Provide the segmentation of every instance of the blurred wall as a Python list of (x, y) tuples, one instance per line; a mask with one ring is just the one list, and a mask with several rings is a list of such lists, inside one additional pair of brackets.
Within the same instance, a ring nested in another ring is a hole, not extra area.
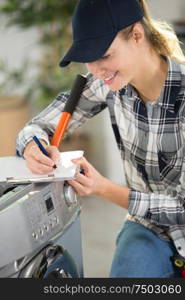
[[(29, 119), (31, 115), (32, 108), (30, 104), (27, 99), (23, 99), (23, 94), (26, 88), (26, 81), (25, 84), (20, 87), (12, 87), (8, 90), (7, 94), (0, 91), (0, 156), (8, 156), (15, 155), (15, 144), (16, 136), (19, 131), (25, 124)], [(0, 17), (1, 30), (0, 31), (0, 61), (4, 62), (9, 70), (15, 70), (20, 68), (24, 61), (28, 58), (36, 62), (41, 52), (39, 48), (35, 44), (36, 39), (37, 41), (38, 34), (36, 30), (22, 30), (15, 27), (9, 28), (5, 28), (6, 20)], [(28, 72), (28, 77), (29, 83), (36, 73), (36, 69), (32, 67)], [(0, 82), (5, 80), (0, 72)]]
[(16, 97), (0, 97), (0, 152), (0, 157), (3, 156), (8, 156), (15, 155), (16, 136), (20, 129), (25, 123), (28, 120), (29, 116), (29, 106), (22, 98)]
[(159, 19), (165, 20), (169, 22), (171, 22), (175, 21), (179, 19), (185, 19), (185, 1), (183, 0), (148, 0), (148, 3), (151, 9), (152, 16)]
[[(36, 42), (39, 36), (39, 34), (36, 29), (30, 29), (22, 30), (24, 29), (19, 29), (16, 27), (12, 27), (10, 28), (6, 27), (6, 19), (1, 16), (0, 19), (0, 41), (1, 45), (0, 50), (0, 59), (1, 59), (7, 63), (12, 69), (20, 67), (23, 62), (27, 57), (33, 61), (37, 61), (39, 56), (41, 55), (41, 51), (37, 45), (36, 46)], [(32, 67), (30, 70), (31, 75), (33, 76), (36, 71)]]

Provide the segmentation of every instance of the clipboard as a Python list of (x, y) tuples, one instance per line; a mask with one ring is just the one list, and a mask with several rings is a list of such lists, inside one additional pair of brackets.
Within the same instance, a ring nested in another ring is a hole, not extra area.
[(74, 179), (76, 174), (78, 170), (77, 166), (71, 162), (71, 159), (83, 157), (84, 152), (79, 150), (80, 151), (69, 151), (60, 153), (60, 161), (56, 168), (51, 173), (45, 174), (39, 175), (41, 174), (35, 174), (30, 171), (26, 165), (26, 162), (24, 158), (14, 156), (0, 157), (0, 183), (10, 182), (11, 183), (21, 183), (42, 182), (61, 181)]

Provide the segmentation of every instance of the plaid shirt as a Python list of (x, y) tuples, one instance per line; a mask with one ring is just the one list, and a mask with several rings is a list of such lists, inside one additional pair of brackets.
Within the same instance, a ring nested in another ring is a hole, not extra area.
[[(138, 95), (136, 90), (130, 85), (125, 86), (122, 90), (113, 92), (99, 79), (94, 78), (91, 73), (87, 75), (88, 81), (68, 127), (68, 132), (72, 131), (89, 119), (107, 107), (109, 110), (113, 129), (123, 162), (128, 187), (130, 187), (128, 215), (128, 219), (138, 222), (149, 228), (156, 233), (162, 238), (168, 240), (173, 240), (177, 250), (185, 258), (185, 66), (167, 58), (168, 64), (168, 74), (159, 98), (155, 101), (142, 102)], [(32, 139), (33, 133), (47, 142), (53, 134), (59, 119), (65, 103), (69, 95), (68, 93), (62, 93), (42, 112), (24, 127), (17, 139), (17, 151), (18, 155), (22, 155), (26, 143)]]

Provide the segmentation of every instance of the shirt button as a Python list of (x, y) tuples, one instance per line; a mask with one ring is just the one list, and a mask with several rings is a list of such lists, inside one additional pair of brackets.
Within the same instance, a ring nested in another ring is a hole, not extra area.
[(147, 212), (146, 217), (146, 218), (150, 219), (152, 215), (151, 212)]

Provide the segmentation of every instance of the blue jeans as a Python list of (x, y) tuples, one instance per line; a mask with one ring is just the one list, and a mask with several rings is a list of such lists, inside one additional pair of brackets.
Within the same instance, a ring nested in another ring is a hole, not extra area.
[(160, 239), (156, 234), (142, 225), (135, 222), (129, 221), (127, 220), (124, 225), (122, 229), (118, 235), (116, 243), (117, 244), (111, 268), (110, 277), (131, 278), (169, 278), (180, 277), (180, 273), (178, 268), (174, 267), (171, 261), (170, 257), (176, 253), (176, 250), (172, 242), (168, 242)]

